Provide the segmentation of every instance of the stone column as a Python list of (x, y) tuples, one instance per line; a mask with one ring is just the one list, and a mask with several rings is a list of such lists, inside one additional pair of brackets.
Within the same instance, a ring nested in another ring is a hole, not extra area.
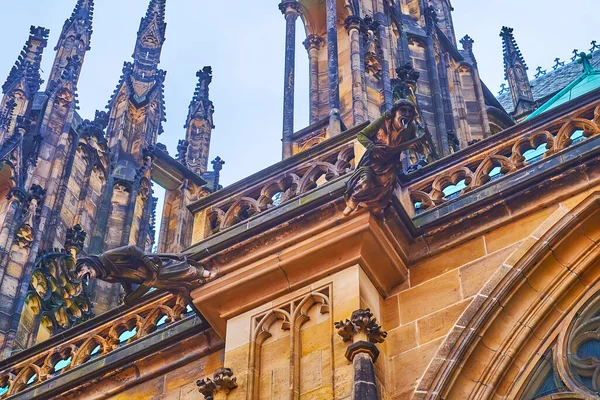
[(318, 60), (318, 52), (324, 41), (322, 37), (312, 34), (307, 36), (306, 40), (303, 43), (308, 52), (309, 62), (309, 84), (310, 88), (309, 92), (310, 104), (310, 124), (314, 123), (318, 118), (319, 112), (319, 103)]
[(328, 75), (329, 97), (330, 118), (329, 125), (330, 136), (335, 136), (341, 133), (341, 119), (339, 85), (338, 54), (337, 13), (336, 0), (326, 0), (326, 16), (328, 63)]
[(345, 355), (347, 359), (353, 363), (354, 370), (352, 398), (355, 400), (375, 400), (379, 399), (378, 395), (374, 369), (374, 364), (377, 360), (379, 352), (375, 344), (383, 342), (387, 336), (387, 332), (382, 331), (373, 315), (368, 308), (366, 309), (358, 309), (352, 313), (350, 320), (341, 321), (334, 323), (338, 333), (345, 342), (353, 342), (347, 347)]
[(426, 58), (432, 94), (433, 106), (433, 111), (436, 124), (436, 137), (435, 144), (437, 148), (439, 156), (443, 157), (449, 153), (449, 148), (444, 113), (444, 109), (441, 90), (440, 79), (438, 73), (433, 39), (437, 22), (436, 11), (430, 6), (425, 9), (426, 31), (427, 31), (426, 52)]
[(392, 93), (390, 71), (390, 42), (388, 34), (389, 20), (383, 13), (379, 13), (375, 16), (379, 26), (376, 33), (378, 35), (381, 48), (381, 65), (382, 63), (381, 79), (384, 98), (384, 109), (387, 110), (391, 108), (393, 102)]
[(293, 149), (292, 144), (292, 138), (294, 127), (294, 94), (295, 72), (295, 50), (296, 30), (295, 26), (297, 18), (300, 14), (300, 6), (298, 2), (294, 0), (286, 0), (279, 3), (279, 8), (284, 15), (286, 20), (286, 39), (285, 50), (284, 95), (283, 120), (283, 159), (291, 157)]
[(352, 15), (345, 19), (344, 24), (350, 38), (350, 56), (352, 80), (352, 101), (354, 126), (367, 120), (367, 113), (366, 94), (364, 88), (362, 73), (362, 59), (361, 32), (362, 19), (357, 16)]

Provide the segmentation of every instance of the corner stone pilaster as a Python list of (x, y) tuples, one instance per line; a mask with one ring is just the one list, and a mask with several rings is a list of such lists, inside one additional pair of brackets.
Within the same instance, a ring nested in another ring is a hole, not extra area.
[(334, 323), (338, 333), (345, 342), (354, 342), (347, 347), (345, 355), (347, 359), (353, 363), (354, 370), (353, 383), (353, 393), (352, 398), (355, 400), (378, 400), (377, 386), (375, 378), (374, 365), (379, 355), (379, 351), (376, 346), (377, 343), (383, 343), (387, 336), (387, 332), (382, 331), (381, 327), (377, 322), (369, 308), (365, 309), (358, 309), (352, 313), (350, 320), (341, 321)]

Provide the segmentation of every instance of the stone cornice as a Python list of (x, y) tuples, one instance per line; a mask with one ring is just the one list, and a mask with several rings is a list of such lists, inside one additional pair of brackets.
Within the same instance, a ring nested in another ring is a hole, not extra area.
[[(340, 201), (333, 201), (320, 208), (289, 222), (280, 230), (272, 230), (230, 247), (217, 256), (203, 259), (208, 268), (217, 271), (218, 279), (193, 291), (191, 295), (196, 306), (218, 334), (224, 335), (226, 320), (276, 297), (302, 287), (314, 281), (358, 263), (384, 298), (408, 279), (408, 268), (396, 249), (401, 246), (399, 239), (384, 227), (385, 223), (366, 211), (359, 212), (349, 218), (342, 216), (343, 206)], [(233, 297), (226, 293), (237, 293)]]

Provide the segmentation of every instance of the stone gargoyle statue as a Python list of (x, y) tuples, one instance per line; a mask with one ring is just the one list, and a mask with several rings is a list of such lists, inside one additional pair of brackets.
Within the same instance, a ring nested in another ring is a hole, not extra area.
[(419, 145), (424, 138), (417, 135), (417, 128), (415, 122), (416, 111), (414, 103), (406, 99), (400, 99), (384, 114), (365, 128), (357, 135), (357, 139), (367, 149), (347, 184), (347, 188), (344, 194), (346, 206), (343, 214), (347, 216), (360, 207), (369, 209), (376, 215), (381, 215), (391, 200), (396, 183), (398, 171), (402, 168), (400, 155), (404, 151)]
[(111, 283), (120, 283), (125, 291), (124, 303), (129, 306), (134, 304), (153, 288), (165, 290), (188, 297), (190, 290), (201, 285), (214, 278), (214, 274), (204, 269), (200, 263), (189, 259), (185, 255), (167, 254), (146, 254), (139, 248), (135, 246), (127, 246), (107, 251), (100, 255), (93, 255), (80, 258), (76, 263), (75, 274), (79, 280), (99, 279)]

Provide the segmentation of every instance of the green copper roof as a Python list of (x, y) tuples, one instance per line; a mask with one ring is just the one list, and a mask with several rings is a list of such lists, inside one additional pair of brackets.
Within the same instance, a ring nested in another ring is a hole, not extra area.
[(585, 94), (595, 89), (600, 88), (600, 70), (594, 69), (590, 61), (591, 55), (586, 55), (585, 53), (581, 53), (579, 63), (583, 64), (583, 73), (576, 79), (526, 118), (526, 120), (530, 119), (547, 111), (557, 107), (569, 101)]

